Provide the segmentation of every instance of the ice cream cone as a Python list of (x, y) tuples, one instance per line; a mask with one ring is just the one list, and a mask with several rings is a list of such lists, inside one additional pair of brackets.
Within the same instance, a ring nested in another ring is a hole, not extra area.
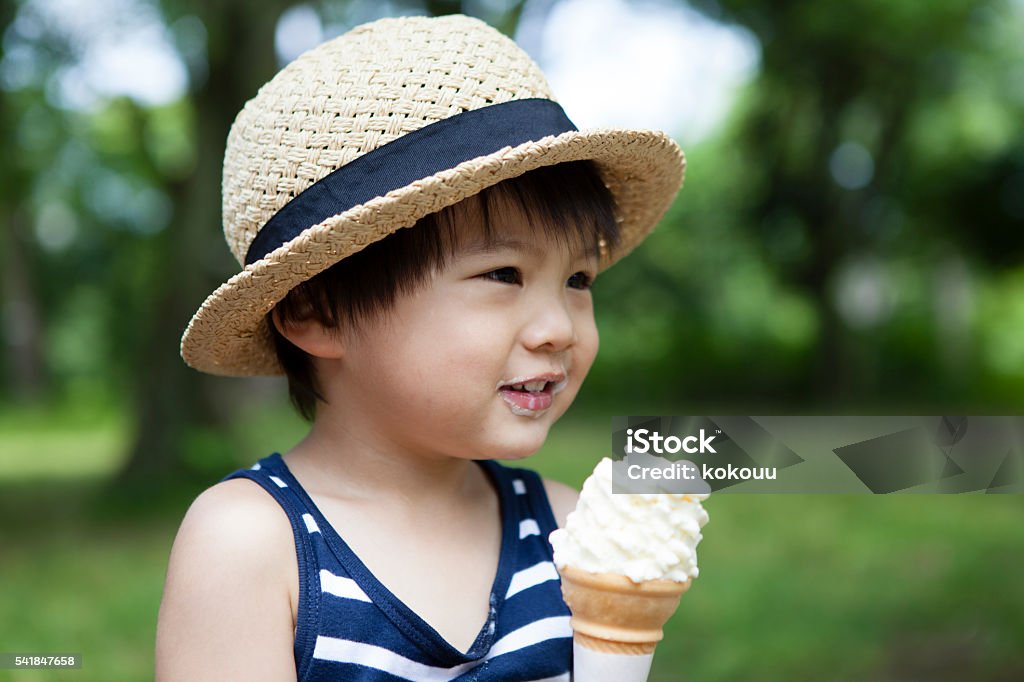
[(563, 566), (560, 570), (563, 596), (572, 613), (571, 621), (575, 642), (585, 648), (603, 653), (629, 655), (652, 655), (657, 644), (663, 637), (663, 626), (679, 605), (681, 596), (690, 586), (692, 578), (683, 582), (664, 579), (649, 580), (638, 583), (623, 575), (607, 573), (593, 573), (571, 566)]

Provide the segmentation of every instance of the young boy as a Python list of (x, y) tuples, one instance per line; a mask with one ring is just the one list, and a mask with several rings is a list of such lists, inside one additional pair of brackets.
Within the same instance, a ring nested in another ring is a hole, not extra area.
[(293, 403), (313, 425), (307, 437), (285, 454), (273, 453), (206, 490), (189, 508), (172, 549), (157, 631), (158, 680), (569, 680), (573, 637), (547, 538), (576, 504), (576, 490), (498, 461), (527, 458), (541, 447), (551, 426), (570, 406), (597, 354), (598, 342), (590, 286), (597, 274), (633, 249), (659, 221), (682, 182), (683, 159), (677, 145), (661, 132), (609, 129), (578, 131), (554, 101), (537, 66), (513, 42), (477, 20), (456, 16), (384, 19), (357, 28), (301, 56), (266, 84), (241, 112), (229, 133), (223, 186), (225, 235), (243, 269), (207, 299), (182, 338), (182, 357), (198, 370), (227, 375), (286, 374)]

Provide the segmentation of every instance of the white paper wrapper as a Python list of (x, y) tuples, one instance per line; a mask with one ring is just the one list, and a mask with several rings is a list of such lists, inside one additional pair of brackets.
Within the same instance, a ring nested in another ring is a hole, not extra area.
[(574, 663), (573, 682), (647, 682), (654, 654), (638, 655), (626, 655), (605, 653), (586, 648), (574, 641)]

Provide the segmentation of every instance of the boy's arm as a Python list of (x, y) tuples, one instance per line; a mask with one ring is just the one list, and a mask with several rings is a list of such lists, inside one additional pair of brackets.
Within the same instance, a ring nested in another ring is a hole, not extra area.
[(197, 497), (185, 515), (172, 548), (158, 620), (156, 642), (156, 678), (157, 682), (245, 680), (295, 680), (294, 637), (288, 571), (297, 572), (292, 531), (286, 515), (269, 495), (252, 482), (240, 478), (216, 484)]
[(579, 492), (571, 487), (560, 482), (548, 479), (543, 479), (543, 483), (558, 526), (560, 528), (564, 527), (567, 515), (574, 510), (579, 496)]

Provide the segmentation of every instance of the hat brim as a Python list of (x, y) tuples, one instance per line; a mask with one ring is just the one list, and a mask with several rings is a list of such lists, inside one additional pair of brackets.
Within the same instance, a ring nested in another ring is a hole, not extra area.
[(298, 236), (242, 270), (210, 294), (188, 324), (181, 341), (181, 356), (189, 366), (207, 373), (226, 376), (269, 376), (282, 375), (265, 315), (293, 288), (344, 258), (402, 228), (414, 225), (418, 220), (477, 193), (486, 188), (539, 167), (586, 159), (594, 160), (617, 204), (622, 243), (603, 257), (598, 270), (603, 271), (632, 251), (653, 229), (668, 210), (684, 179), (685, 158), (677, 143), (661, 131), (601, 128), (550, 136), (475, 158), (352, 208), (308, 228)]

